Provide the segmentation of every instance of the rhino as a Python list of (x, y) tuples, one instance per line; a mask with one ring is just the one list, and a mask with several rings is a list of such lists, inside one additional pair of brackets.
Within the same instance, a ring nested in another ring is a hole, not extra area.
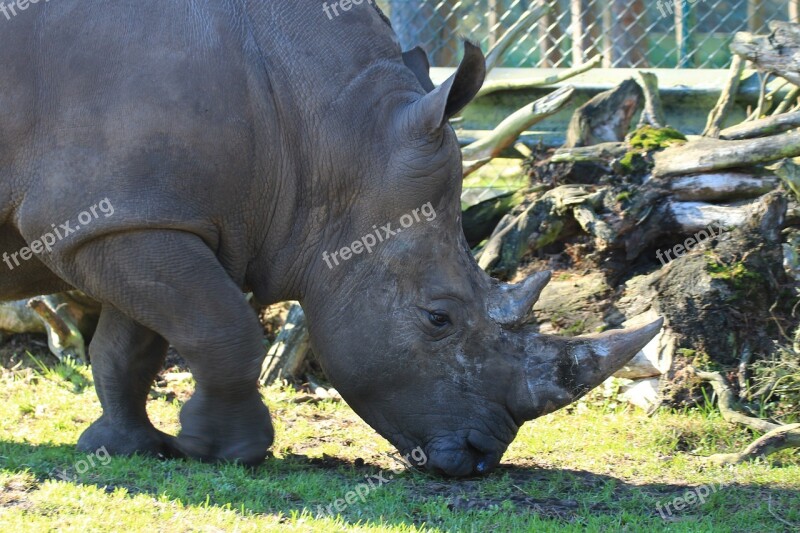
[[(418, 48), (403, 53), (387, 18), (370, 2), (340, 2), (334, 17), (316, 0), (201, 0), (182, 2), (106, 0), (101, 6), (77, 0), (29, 3), (0, 25), (0, 268), (0, 300), (79, 289), (103, 305), (89, 350), (95, 387), (104, 412), (78, 438), (78, 449), (257, 464), (264, 460), (275, 434), (257, 382), (265, 353), (259, 321), (243, 294), (251, 291), (260, 304), (299, 299), (306, 312), (313, 347), (329, 379), (356, 413), (405, 455), (423, 459), (425, 469), (447, 476), (483, 475), (495, 468), (522, 424), (575, 401), (620, 368), (656, 335), (662, 323), (575, 338), (541, 335), (531, 323), (531, 310), (551, 274), (539, 271), (517, 285), (494, 280), (476, 265), (461, 228), (462, 163), (457, 138), (448, 121), (474, 99), (486, 76), (484, 55), (468, 41), (456, 73), (434, 88), (426, 55)], [(145, 401), (170, 344), (187, 360), (196, 381), (195, 392), (182, 408), (177, 437), (158, 431), (146, 416)]]

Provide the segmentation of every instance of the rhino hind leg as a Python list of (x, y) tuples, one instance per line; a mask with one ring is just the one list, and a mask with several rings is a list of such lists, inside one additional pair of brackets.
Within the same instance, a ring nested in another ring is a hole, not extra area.
[(137, 454), (169, 457), (174, 455), (171, 443), (174, 439), (156, 429), (147, 417), (145, 405), (152, 383), (163, 364), (166, 355), (168, 344), (161, 336), (137, 323), (107, 304), (102, 310), (97, 330), (90, 349), (95, 386), (103, 408), (103, 415), (81, 435), (78, 444), (80, 450), (92, 453), (103, 450), (113, 455), (128, 455)]
[[(181, 432), (173, 442), (178, 454), (210, 461), (228, 461), (256, 465), (264, 460), (274, 435), (269, 412), (259, 394), (258, 379), (265, 354), (261, 326), (243, 294), (202, 239), (187, 232), (167, 230), (148, 230), (113, 234), (81, 247), (70, 266), (69, 276), (74, 285), (106, 305), (111, 304), (127, 316), (168, 340), (188, 362), (196, 382), (196, 390), (181, 412)], [(126, 379), (145, 379), (135, 375), (126, 376), (125, 368), (115, 368), (117, 384)], [(123, 392), (117, 395), (120, 403), (130, 401), (136, 409), (141, 400)], [(101, 381), (98, 389), (106, 387)]]

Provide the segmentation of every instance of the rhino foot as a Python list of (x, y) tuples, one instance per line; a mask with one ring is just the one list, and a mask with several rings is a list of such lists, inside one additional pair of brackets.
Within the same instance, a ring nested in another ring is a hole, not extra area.
[(135, 454), (167, 458), (173, 458), (181, 455), (174, 444), (175, 438), (160, 431), (151, 426), (147, 427), (124, 428), (111, 423), (107, 417), (102, 416), (83, 432), (78, 441), (77, 447), (79, 451), (94, 453), (103, 451), (111, 455), (129, 456)]
[(269, 412), (257, 391), (246, 399), (235, 401), (216, 399), (198, 390), (182, 409), (180, 417), (182, 429), (176, 440), (178, 450), (184, 455), (206, 461), (234, 462), (249, 465), (257, 465), (263, 462), (273, 441), (274, 433)]

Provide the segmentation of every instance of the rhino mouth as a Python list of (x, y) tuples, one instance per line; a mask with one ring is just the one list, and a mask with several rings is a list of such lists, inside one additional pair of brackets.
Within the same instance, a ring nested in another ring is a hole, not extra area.
[(499, 464), (503, 455), (510, 444), (510, 440), (506, 442), (473, 430), (462, 436), (454, 436), (431, 442), (425, 447), (427, 460), (424, 466), (430, 472), (447, 477), (462, 477), (481, 476), (491, 473)]

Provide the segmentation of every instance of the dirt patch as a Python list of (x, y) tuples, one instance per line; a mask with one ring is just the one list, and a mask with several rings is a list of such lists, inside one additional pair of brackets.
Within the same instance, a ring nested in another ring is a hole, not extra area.
[(28, 481), (17, 479), (12, 479), (0, 486), (0, 508), (5, 508), (14, 507), (26, 509), (32, 508), (33, 504), (29, 498), (29, 494), (38, 487), (38, 484), (32, 481)]

